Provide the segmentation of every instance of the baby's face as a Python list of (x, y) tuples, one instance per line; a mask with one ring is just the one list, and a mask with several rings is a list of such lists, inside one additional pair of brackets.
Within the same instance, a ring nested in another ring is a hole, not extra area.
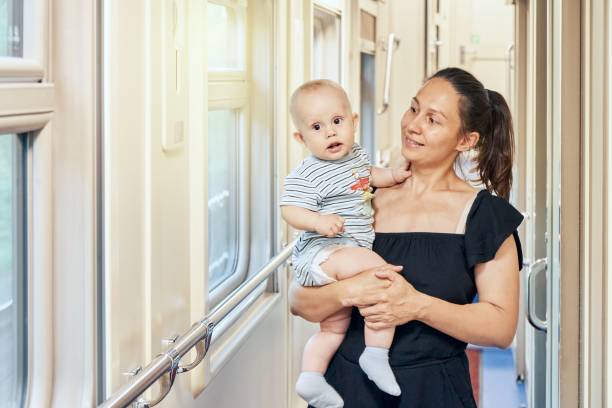
[(322, 160), (337, 160), (342, 158), (350, 152), (354, 143), (355, 133), (357, 122), (357, 115), (351, 113), (349, 104), (338, 90), (326, 87), (313, 91), (305, 91), (298, 99), (295, 110), (296, 124), (298, 131), (294, 135), (297, 140), (305, 144), (314, 156)]

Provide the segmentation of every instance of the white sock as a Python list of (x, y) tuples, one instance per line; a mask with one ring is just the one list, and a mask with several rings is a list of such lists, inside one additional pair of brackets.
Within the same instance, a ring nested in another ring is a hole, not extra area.
[(326, 381), (322, 374), (317, 372), (302, 372), (299, 377), (296, 384), (296, 392), (301, 398), (308, 402), (308, 404), (316, 408), (342, 408), (344, 404), (343, 400), (337, 392)]
[(366, 347), (359, 359), (359, 364), (363, 371), (367, 374), (368, 378), (374, 382), (379, 389), (391, 395), (397, 396), (402, 393), (389, 364), (388, 349), (376, 347)]

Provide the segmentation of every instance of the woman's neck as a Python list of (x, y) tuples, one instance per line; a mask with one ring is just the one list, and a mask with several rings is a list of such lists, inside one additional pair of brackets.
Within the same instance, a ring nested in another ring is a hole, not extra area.
[(457, 187), (457, 184), (460, 180), (455, 173), (452, 167), (443, 166), (432, 168), (424, 168), (414, 164), (411, 167), (412, 175), (404, 185), (404, 188), (408, 189), (413, 193), (418, 195), (433, 191), (442, 191), (451, 190)]

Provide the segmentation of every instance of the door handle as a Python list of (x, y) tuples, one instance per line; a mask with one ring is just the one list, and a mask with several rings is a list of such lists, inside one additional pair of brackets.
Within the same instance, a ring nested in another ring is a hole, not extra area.
[(529, 268), (527, 283), (527, 317), (530, 324), (536, 329), (547, 333), (547, 320), (543, 320), (538, 317), (535, 311), (535, 297), (533, 291), (535, 279), (540, 272), (547, 270), (547, 258), (541, 258), (533, 263)]
[(399, 46), (400, 42), (399, 38), (395, 37), (395, 33), (390, 33), (388, 37), (386, 49), (387, 53), (385, 75), (384, 81), (383, 96), (383, 101), (382, 106), (377, 112), (379, 115), (384, 113), (387, 110), (389, 103), (391, 69), (393, 60), (393, 56), (394, 52), (396, 46)]

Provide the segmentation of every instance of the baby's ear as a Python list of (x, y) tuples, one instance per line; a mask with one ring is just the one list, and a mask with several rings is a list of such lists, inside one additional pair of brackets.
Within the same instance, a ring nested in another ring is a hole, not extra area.
[(358, 113), (353, 113), (353, 123), (356, 130), (358, 127), (359, 121), (359, 117)]
[(298, 142), (302, 144), (305, 144), (303, 136), (300, 132), (297, 131), (293, 133), (293, 138)]

